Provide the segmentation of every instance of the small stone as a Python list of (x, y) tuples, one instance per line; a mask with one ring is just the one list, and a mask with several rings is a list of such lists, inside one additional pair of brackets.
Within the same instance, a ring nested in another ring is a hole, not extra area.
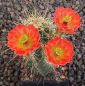
[(71, 3), (67, 3), (66, 5), (67, 7), (71, 7), (72, 4)]
[[(54, 0), (49, 0), (49, 3), (52, 4), (54, 3)], [(59, 0), (57, 0), (57, 1), (58, 1)]]
[(8, 77), (8, 81), (12, 80), (10, 79), (12, 78)]
[(17, 10), (20, 11), (21, 9), (21, 7), (19, 6), (17, 6)]
[(83, 12), (80, 12), (80, 16), (83, 16)]
[(59, 3), (63, 1), (58, 0), (54, 0), (56, 1), (52, 4), (56, 4), (55, 3), (58, 5), (61, 4)]
[(62, 71), (66, 70), (68, 68), (66, 67), (62, 67)]
[(50, 14), (48, 14), (47, 17), (50, 18), (53, 16)]
[(73, 82), (75, 80), (73, 79), (75, 78), (71, 77), (69, 78), (70, 82)]
[(31, 78), (34, 76), (30, 75), (30, 79)]
[(83, 10), (84, 14), (85, 12), (85, 7)]
[(18, 76), (19, 74), (19, 70), (18, 70), (14, 72), (14, 76)]
[(85, 65), (80, 66), (83, 68), (81, 69), (85, 69)]
[(76, 5), (79, 5), (79, 1), (76, 1)]
[(1, 80), (0, 82), (0, 86), (3, 86), (3, 82)]
[(69, 74), (69, 76), (75, 75), (74, 74), (74, 70), (70, 68), (71, 70)]
[(78, 58), (81, 59), (82, 57), (82, 55), (80, 54), (78, 54)]
[(40, 4), (39, 7), (43, 10), (44, 9), (44, 5)]
[(2, 81), (4, 78), (4, 77), (0, 77)]
[(75, 7), (75, 5), (72, 5), (73, 10)]
[(85, 86), (83, 83), (82, 86)]
[(78, 71), (78, 75), (81, 76), (82, 75), (81, 71)]
[(15, 86), (14, 83), (10, 83), (10, 86)]
[(76, 11), (80, 9), (77, 7), (74, 8)]
[(62, 3), (62, 0), (57, 0), (61, 3)]
[(7, 81), (6, 81), (3, 83), (7, 86), (9, 86), (9, 82)]

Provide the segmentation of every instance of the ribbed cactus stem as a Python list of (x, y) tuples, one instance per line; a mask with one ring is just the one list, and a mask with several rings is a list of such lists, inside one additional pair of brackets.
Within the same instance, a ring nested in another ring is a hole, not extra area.
[(38, 73), (42, 75), (43, 76), (45, 76), (49, 73), (53, 73), (55, 70), (53, 65), (49, 63), (45, 60), (42, 60), (38, 62), (37, 65), (37, 69)]

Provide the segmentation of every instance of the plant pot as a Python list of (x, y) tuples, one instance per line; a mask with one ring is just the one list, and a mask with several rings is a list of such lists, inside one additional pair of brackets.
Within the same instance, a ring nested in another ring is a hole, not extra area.
[(53, 81), (47, 81), (41, 82), (29, 81), (22, 81), (22, 85), (20, 86), (69, 86), (69, 82), (70, 81), (66, 80), (61, 82)]

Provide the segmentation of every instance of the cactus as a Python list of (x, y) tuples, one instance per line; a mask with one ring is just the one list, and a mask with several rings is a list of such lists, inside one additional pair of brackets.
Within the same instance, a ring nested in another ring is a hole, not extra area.
[[(35, 72), (36, 73), (41, 74), (39, 75), (45, 76), (49, 73), (54, 73), (55, 71), (55, 69), (53, 65), (49, 63), (43, 58), (42, 58), (32, 57), (34, 58), (29, 58), (28, 63), (28, 67), (31, 71), (32, 66), (33, 68), (33, 69)], [(37, 58), (38, 60), (35, 59)], [(32, 64), (33, 64), (34, 65), (32, 65)]]
[(39, 32), (41, 36), (40, 42), (41, 41), (42, 42), (42, 46), (38, 49), (36, 50), (33, 56), (29, 58), (28, 63), (28, 67), (31, 69), (29, 70), (33, 69), (33, 70), (37, 72), (35, 73), (38, 73), (43, 76), (45, 76), (49, 73), (53, 73), (55, 70), (54, 66), (46, 61), (46, 57), (43, 51), (44, 46), (46, 43), (47, 41), (48, 43), (48, 39), (49, 40), (56, 35), (52, 34), (52, 32), (55, 32), (55, 29), (56, 27), (51, 19), (43, 17), (44, 16), (39, 16), (31, 14), (32, 15), (28, 15), (30, 16), (26, 19), (22, 21), (21, 22), (25, 25), (33, 24), (38, 30), (39, 28)]
[(37, 72), (43, 76), (45, 76), (49, 73), (53, 73), (55, 70), (52, 64), (51, 64), (44, 60), (40, 60), (37, 64)]
[(33, 61), (33, 58), (29, 58), (28, 63), (27, 65), (29, 69), (31, 69)]
[(36, 71), (34, 72), (43, 76), (45, 76), (49, 73), (54, 73), (55, 71), (55, 69), (53, 65), (47, 62), (46, 57), (44, 53), (42, 53), (42, 48), (40, 48), (36, 50), (34, 55), (33, 56), (29, 58), (28, 63), (28, 68), (30, 68), (30, 71), (32, 67), (33, 71)]

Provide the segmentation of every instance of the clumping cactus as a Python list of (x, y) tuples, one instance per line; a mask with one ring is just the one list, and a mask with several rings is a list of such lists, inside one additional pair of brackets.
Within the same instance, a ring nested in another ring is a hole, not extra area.
[[(38, 27), (39, 32), (41, 36), (40, 42), (41, 41), (43, 45), (42, 46), (44, 46), (44, 43), (45, 45), (47, 41), (54, 37), (54, 34), (51, 34), (55, 31), (56, 27), (53, 21), (54, 20), (48, 19), (50, 18), (46, 18), (43, 16), (35, 15), (35, 12), (34, 14), (30, 14), (27, 19), (26, 19), (22, 21), (21, 20), (22, 24), (26, 25), (33, 24), (37, 29)], [(34, 71), (38, 71), (36, 72), (43, 76), (45, 76), (49, 73), (54, 73), (55, 72), (55, 68), (54, 67), (51, 63), (47, 62), (45, 55), (45, 53), (43, 53), (43, 48), (42, 50), (43, 47), (40, 48), (36, 50), (34, 56), (33, 54), (33, 57), (32, 56), (28, 61), (28, 68), (29, 66), (31, 70), (32, 64), (32, 62), (35, 66), (36, 63), (36, 67), (34, 66), (33, 67), (35, 68), (32, 68), (36, 70)], [(32, 58), (34, 57), (36, 58)]]
[[(13, 30), (8, 33), (8, 47), (9, 47), (14, 50), (14, 52), (20, 56), (24, 56), (27, 61), (27, 65), (30, 70), (34, 70), (35, 72), (40, 74), (41, 75), (45, 77), (48, 73), (55, 73), (55, 68), (60, 67), (58, 66), (63, 66), (71, 61), (73, 56), (74, 56), (73, 44), (66, 39), (64, 38), (66, 34), (72, 34), (77, 30), (80, 25), (80, 16), (74, 11), (70, 8), (66, 8), (60, 7), (55, 11), (55, 15), (54, 15), (53, 19), (49, 18), (45, 18), (45, 17), (39, 15), (31, 14), (25, 19), (22, 19), (21, 24), (16, 26)], [(77, 20), (78, 17), (78, 22)]]

